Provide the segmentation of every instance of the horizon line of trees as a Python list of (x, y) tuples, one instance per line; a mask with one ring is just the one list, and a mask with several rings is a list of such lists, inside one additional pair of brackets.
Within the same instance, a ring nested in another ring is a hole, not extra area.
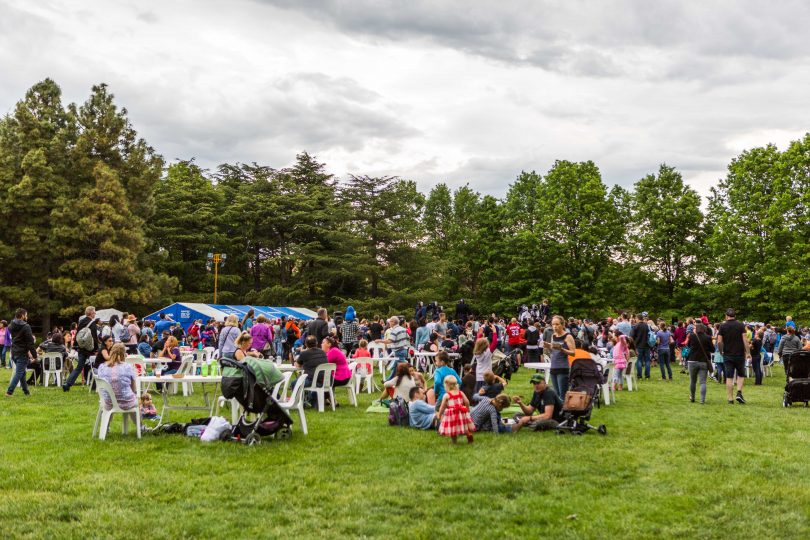
[(211, 302), (214, 276), (207, 268), (208, 252), (228, 254), (219, 274), (218, 302), (231, 304), (326, 306), (339, 309), (351, 304), (363, 315), (409, 314), (418, 300), (452, 306), (462, 297), (480, 313), (514, 313), (518, 305), (548, 298), (555, 313), (595, 317), (623, 311), (651, 311), (666, 317), (706, 312), (718, 315), (731, 306), (747, 318), (767, 321), (810, 316), (810, 133), (780, 152), (773, 144), (744, 151), (729, 164), (727, 174), (712, 190), (704, 213), (699, 195), (666, 163), (628, 188), (606, 186), (594, 162), (556, 161), (547, 173), (521, 172), (502, 199), (480, 194), (468, 185), (453, 189), (441, 182), (423, 194), (413, 181), (391, 176), (351, 175), (342, 182), (312, 155), (302, 152), (291, 167), (275, 168), (255, 163), (222, 164), (209, 172), (188, 159), (169, 164), (141, 138), (104, 84), (96, 85), (85, 103), (62, 105), (59, 85), (47, 78), (33, 86), (0, 123), (0, 314), (22, 305), (45, 326), (75, 318), (88, 304), (146, 314), (174, 301)]

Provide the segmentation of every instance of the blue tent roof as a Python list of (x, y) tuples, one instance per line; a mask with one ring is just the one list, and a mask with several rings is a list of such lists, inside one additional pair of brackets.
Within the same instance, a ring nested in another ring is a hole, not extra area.
[(316, 317), (316, 313), (306, 308), (296, 308), (261, 306), (211, 304), (178, 302), (157, 311), (144, 317), (145, 320), (158, 320), (160, 313), (164, 313), (173, 320), (181, 323), (183, 327), (187, 328), (197, 319), (207, 320), (213, 318), (218, 321), (222, 321), (232, 314), (242, 319), (251, 308), (257, 316), (261, 314), (273, 319), (284, 317), (305, 320), (310, 320)]

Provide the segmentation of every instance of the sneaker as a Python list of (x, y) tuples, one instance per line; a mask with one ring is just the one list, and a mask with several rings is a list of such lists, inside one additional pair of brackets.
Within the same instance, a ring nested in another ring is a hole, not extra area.
[(734, 401), (732, 400), (728, 400), (728, 404), (729, 404), (733, 405), (734, 403)]
[(744, 398), (743, 397), (741, 392), (738, 392), (736, 396), (736, 401), (741, 404), (746, 404), (746, 402)]
[(69, 387), (65, 384), (62, 384), (62, 386), (63, 392), (67, 392), (69, 391)]
[(690, 402), (694, 403), (695, 402), (695, 398), (692, 396), (689, 397)]

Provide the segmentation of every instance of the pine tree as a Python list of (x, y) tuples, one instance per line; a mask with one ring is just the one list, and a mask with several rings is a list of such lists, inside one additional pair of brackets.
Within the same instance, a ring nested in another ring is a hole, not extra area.
[(0, 224), (0, 299), (0, 307), (7, 309), (24, 306), (32, 313), (32, 317), (41, 318), (43, 328), (50, 328), (50, 315), (58, 307), (48, 280), (60, 263), (51, 234), (54, 211), (70, 199), (72, 192), (70, 152), (75, 136), (75, 124), (71, 115), (67, 114), (61, 104), (61, 90), (52, 80), (46, 79), (29, 89), (24, 99), (17, 104), (12, 115), (0, 120)]
[(63, 303), (62, 316), (75, 316), (88, 305), (101, 307), (120, 306), (125, 309), (150, 304), (177, 285), (176, 280), (157, 275), (150, 269), (139, 266), (139, 257), (145, 246), (143, 222), (131, 212), (125, 190), (115, 172), (103, 163), (97, 163), (93, 172), (96, 185), (83, 191), (73, 208), (65, 208), (56, 215), (58, 225), (54, 230), (54, 236), (64, 261), (58, 270), (58, 277), (49, 280), (52, 287)]

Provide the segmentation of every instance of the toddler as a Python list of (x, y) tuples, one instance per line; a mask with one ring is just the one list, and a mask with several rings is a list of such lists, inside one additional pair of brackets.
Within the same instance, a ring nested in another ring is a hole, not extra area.
[(148, 393), (142, 395), (140, 401), (140, 409), (141, 417), (146, 419), (153, 420), (160, 420), (160, 417), (157, 413), (155, 405), (153, 404), (151, 395)]
[[(356, 349), (352, 358), (354, 359), (367, 358), (371, 358), (371, 355), (367, 348), (368, 344), (367, 340), (361, 339), (358, 344), (358, 349)], [(372, 366), (371, 362), (358, 362), (356, 368), (361, 375), (365, 376), (371, 372)]]
[(439, 434), (445, 436), (451, 437), (453, 444), (457, 443), (457, 439), (458, 435), (466, 435), (468, 443), (473, 443), (473, 433), (475, 430), (475, 425), (472, 420), (469, 411), (469, 402), (467, 398), (459, 389), (459, 384), (456, 376), (448, 375), (443, 379), (445, 392), (437, 415), (442, 419), (439, 428)]
[(508, 384), (506, 380), (494, 374), (495, 373), (490, 370), (485, 371), (483, 376), (484, 380), (484, 384), (472, 398), (472, 403), (477, 403), (485, 400), (494, 398), (503, 392), (505, 386)]

